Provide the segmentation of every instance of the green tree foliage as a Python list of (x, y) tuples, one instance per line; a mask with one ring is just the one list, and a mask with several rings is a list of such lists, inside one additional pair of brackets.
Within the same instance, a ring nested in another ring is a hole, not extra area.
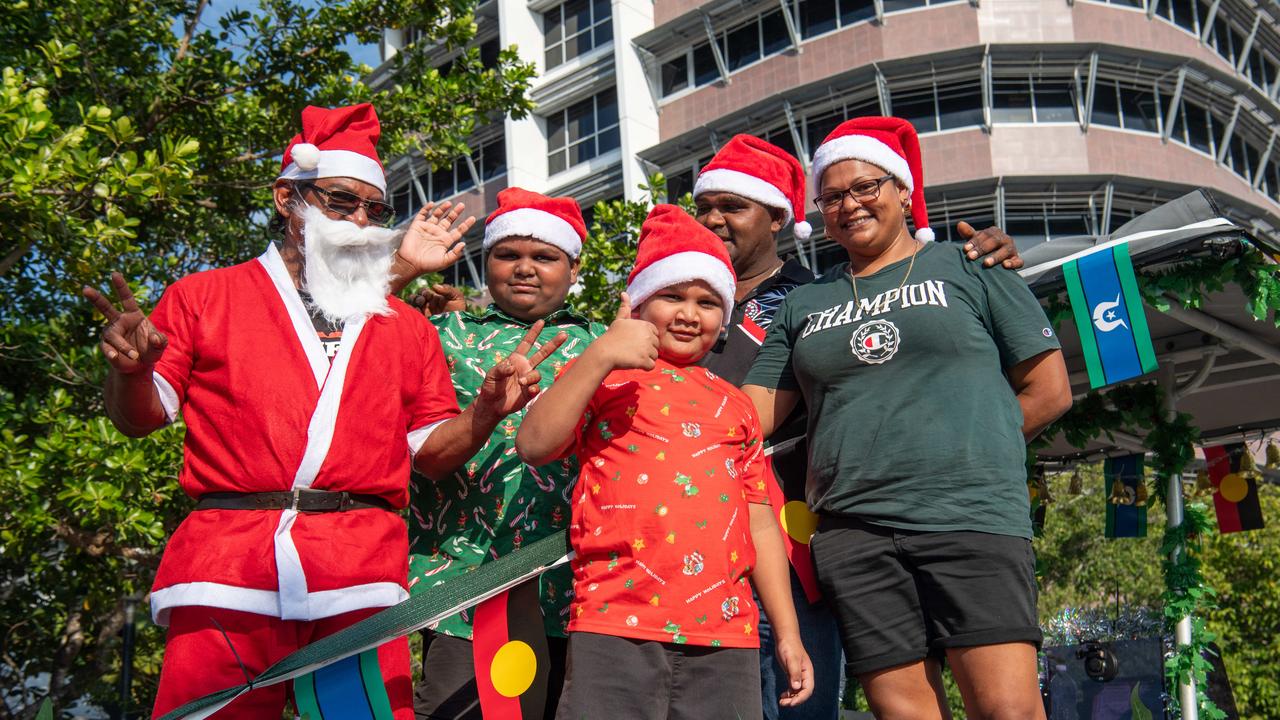
[(593, 221), (580, 258), (582, 270), (579, 285), (569, 298), (569, 303), (577, 310), (592, 319), (607, 324), (614, 318), (619, 304), (619, 294), (626, 288), (626, 279), (634, 263), (641, 225), (654, 205), (663, 202), (674, 202), (693, 214), (693, 200), (689, 193), (678, 199), (667, 200), (666, 178), (658, 172), (638, 187), (645, 195), (644, 199), (631, 201), (623, 199), (597, 202), (593, 208)]
[[(1051, 496), (1044, 535), (1034, 541), (1040, 573), (1039, 609), (1042, 623), (1065, 609), (1112, 608), (1118, 600), (1122, 607), (1145, 607), (1158, 611), (1163, 588), (1160, 547), (1165, 521), (1158, 507), (1148, 514), (1150, 524), (1147, 538), (1105, 539), (1104, 534), (1106, 491), (1099, 465), (1081, 467), (1081, 493), (1071, 494), (1071, 472), (1049, 477)], [(1207, 583), (1217, 591), (1216, 606), (1204, 619), (1208, 630), (1216, 635), (1242, 718), (1272, 718), (1280, 716), (1280, 656), (1275, 649), (1276, 628), (1280, 627), (1280, 583), (1276, 580), (1280, 561), (1280, 488), (1268, 483), (1259, 484), (1266, 529), (1219, 536), (1214, 526), (1201, 539), (1203, 549), (1200, 556)], [(1186, 500), (1212, 506), (1212, 498), (1206, 493)]]
[[(108, 705), (116, 693), (125, 598), (147, 593), (165, 539), (191, 506), (175, 482), (181, 459), (181, 427), (169, 428), (141, 441), (125, 440), (103, 418), (99, 389), (105, 368), (95, 344), (102, 324), (77, 294), (82, 284), (105, 285), (109, 270), (122, 270), (145, 301), (154, 301), (165, 284), (190, 272), (245, 260), (261, 252), (267, 240), (271, 184), (302, 107), (373, 101), (383, 122), (383, 156), (410, 151), (437, 165), (461, 154), (476, 123), (495, 113), (523, 117), (531, 107), (524, 95), (533, 72), (510, 48), (486, 66), (469, 42), (474, 36), (473, 0), (261, 0), (255, 11), (235, 9), (214, 18), (206, 0), (13, 0), (0, 5), (0, 253), (0, 444), (0, 632), (0, 717), (36, 715), (45, 684), (56, 708), (81, 698)], [(418, 41), (377, 72), (354, 64), (344, 45), (376, 41), (382, 27), (416, 28)], [(161, 631), (145, 621), (140, 624), (132, 708), (149, 708), (158, 671)]]

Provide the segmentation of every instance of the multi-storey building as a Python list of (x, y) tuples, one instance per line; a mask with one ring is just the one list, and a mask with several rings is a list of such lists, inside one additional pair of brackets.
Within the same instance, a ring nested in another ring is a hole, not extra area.
[[(488, 0), (479, 6), (477, 43), (485, 56), (512, 45), (540, 71), (530, 92), (537, 108), (526, 120), (502, 119), (476, 131), (471, 155), (434, 171), (402, 158), (389, 163), (393, 201), (405, 216), (426, 200), (461, 199), (478, 217), (492, 210), (497, 191), (512, 184), (577, 198), (586, 209), (597, 200), (638, 195), (637, 186), (654, 170), (666, 172), (672, 197), (690, 190), (698, 168), (735, 132), (755, 133), (796, 153), (804, 162), (833, 126), (851, 116), (888, 113), (912, 120), (921, 134), (929, 211), (940, 240), (953, 235), (955, 221), (1002, 225), (1025, 247), (1059, 236), (1109, 232), (1129, 218), (1196, 186), (1212, 188), (1228, 217), (1273, 239), (1280, 233), (1280, 9), (1248, 0), (813, 0)], [(824, 267), (843, 253), (821, 237), (821, 222), (810, 206), (816, 236), (801, 250), (811, 263)], [(478, 240), (453, 280), (479, 285)], [(411, 38), (403, 31), (384, 33), (384, 60)]]

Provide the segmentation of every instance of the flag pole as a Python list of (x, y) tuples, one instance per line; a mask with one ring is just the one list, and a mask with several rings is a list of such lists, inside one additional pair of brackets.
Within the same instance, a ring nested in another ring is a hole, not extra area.
[[(1180, 473), (1174, 473), (1168, 479), (1166, 498), (1167, 525), (1171, 528), (1179, 526), (1184, 522), (1184, 501)], [(1176, 417), (1177, 389), (1174, 361), (1170, 360), (1162, 364), (1158, 376), (1163, 392), (1165, 422), (1171, 421)], [(1186, 683), (1179, 683), (1178, 692), (1182, 720), (1198, 720), (1198, 700), (1194, 677), (1188, 676)], [(1192, 644), (1192, 619), (1189, 615), (1179, 619), (1175, 626), (1175, 643), (1180, 647)], [(1186, 550), (1180, 544), (1171, 551), (1171, 561), (1176, 564), (1180, 555)]]

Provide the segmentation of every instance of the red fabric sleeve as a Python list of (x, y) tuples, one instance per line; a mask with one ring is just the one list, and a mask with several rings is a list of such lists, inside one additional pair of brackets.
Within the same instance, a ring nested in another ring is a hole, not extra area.
[(194, 329), (199, 326), (196, 320), (197, 314), (192, 309), (192, 299), (188, 293), (189, 283), (180, 280), (166, 288), (160, 300), (149, 316), (150, 322), (167, 338), (167, 344), (155, 369), (174, 390), (180, 405), (184, 403), (193, 366), (195, 340)]
[(451, 376), (435, 326), (424, 320), (421, 324), (421, 357), (423, 361), (421, 382), (409, 408), (409, 430), (413, 431), (456, 416), (460, 413)]

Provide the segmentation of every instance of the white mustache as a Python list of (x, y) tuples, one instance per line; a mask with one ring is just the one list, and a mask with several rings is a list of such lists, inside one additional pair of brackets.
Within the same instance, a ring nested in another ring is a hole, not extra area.
[(307, 206), (303, 211), (304, 229), (324, 228), (325, 239), (330, 246), (348, 248), (366, 247), (381, 248), (393, 245), (397, 247), (405, 231), (377, 226), (362, 227), (350, 221), (344, 220), (335, 220), (326, 216), (322, 210), (314, 206)]

